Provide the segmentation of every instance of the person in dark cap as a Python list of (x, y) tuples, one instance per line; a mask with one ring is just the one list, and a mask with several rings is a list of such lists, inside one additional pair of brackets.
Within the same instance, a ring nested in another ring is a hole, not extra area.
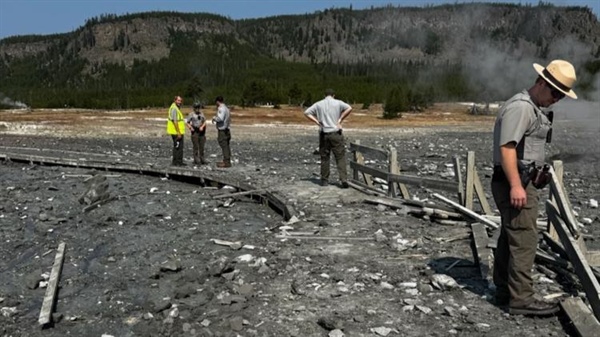
[(330, 168), (330, 154), (333, 152), (336, 162), (338, 173), (342, 188), (348, 188), (347, 175), (346, 151), (344, 137), (342, 131), (342, 122), (348, 117), (352, 110), (351, 106), (344, 102), (335, 98), (335, 92), (331, 89), (326, 89), (325, 93), (326, 97), (322, 100), (315, 103), (304, 112), (305, 116), (319, 126), (319, 151), (321, 162), (321, 168), (320, 172), (321, 180), (321, 186), (326, 186), (329, 184)]
[(494, 254), (494, 267), (493, 278), (496, 289), (495, 299), (498, 306), (507, 307), (510, 314), (516, 314), (542, 316), (551, 315), (558, 311), (558, 306), (553, 303), (547, 303), (534, 296), (532, 270), (538, 242), (537, 224), (539, 193), (537, 189), (544, 186), (528, 179), (527, 168), (542, 166), (545, 160), (545, 145), (548, 141), (552, 125), (548, 113), (543, 110), (567, 96), (576, 99), (577, 95), (573, 92), (572, 87), (576, 80), (575, 68), (569, 62), (562, 60), (554, 60), (545, 67), (538, 64), (532, 65), (539, 76), (532, 87), (517, 94), (504, 103), (498, 112), (494, 127), (493, 150), (494, 171), (491, 184), (493, 196), (501, 215), (501, 228), (496, 250)]
[(193, 105), (193, 111), (189, 113), (186, 119), (187, 125), (191, 132), (191, 137), (193, 148), (193, 158), (194, 164), (201, 165), (205, 165), (209, 162), (205, 160), (204, 153), (204, 149), (206, 141), (206, 119), (204, 115), (201, 110), (202, 106), (201, 102), (195, 102)]

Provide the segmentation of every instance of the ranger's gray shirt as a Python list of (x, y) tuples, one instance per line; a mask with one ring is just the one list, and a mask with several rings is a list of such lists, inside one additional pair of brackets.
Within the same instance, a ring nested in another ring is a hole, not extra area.
[(205, 121), (205, 117), (201, 111), (197, 114), (194, 112), (190, 112), (185, 120), (189, 123), (195, 128), (199, 128)]
[(212, 119), (215, 121), (217, 129), (220, 130), (225, 130), (230, 128), (230, 112), (226, 105), (225, 104), (221, 104), (218, 108), (217, 115)]
[(545, 150), (546, 136), (551, 127), (551, 123), (541, 109), (534, 104), (526, 89), (512, 97), (502, 106), (498, 112), (494, 127), (493, 150), (493, 159), (494, 165), (501, 165), (500, 147), (513, 142), (516, 144), (517, 158), (525, 164), (535, 161), (538, 166), (543, 163), (545, 159)]
[(316, 117), (321, 124), (321, 132), (328, 133), (339, 131), (338, 121), (343, 111), (344, 111), (351, 106), (346, 103), (331, 96), (328, 96), (322, 100), (315, 103), (304, 112), (305, 115), (311, 115)]

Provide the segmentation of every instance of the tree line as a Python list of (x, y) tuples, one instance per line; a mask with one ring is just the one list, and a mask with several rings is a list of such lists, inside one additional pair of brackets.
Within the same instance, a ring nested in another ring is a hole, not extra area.
[[(372, 61), (334, 62), (330, 59), (305, 63), (286, 61), (280, 56), (271, 56), (264, 46), (241, 42), (232, 34), (183, 32), (174, 30), (169, 31), (169, 56), (155, 61), (135, 60), (131, 63), (92, 63), (80, 56), (80, 51), (97, 43), (91, 30), (95, 24), (149, 17), (167, 18), (176, 15), (188, 20), (199, 20), (198, 14), (159, 12), (120, 16), (107, 15), (91, 19), (82, 27), (71, 33), (46, 36), (26, 36), (3, 39), (0, 43), (30, 43), (52, 40), (50, 47), (44, 52), (25, 57), (0, 56), (0, 93), (33, 108), (50, 108), (73, 107), (96, 109), (129, 109), (169, 106), (174, 95), (182, 95), (188, 101), (210, 103), (218, 95), (224, 95), (230, 105), (251, 106), (269, 103), (276, 105), (286, 104), (307, 106), (322, 97), (325, 88), (335, 88), (338, 97), (348, 102), (361, 104), (384, 103), (385, 109), (384, 117), (392, 118), (400, 116), (401, 112), (424, 108), (436, 101), (461, 100), (489, 100), (489, 91), (485, 82), (473, 83), (461, 60), (441, 63), (432, 61)], [(351, 8), (332, 11), (336, 25), (331, 32), (336, 40), (348, 31), (354, 31), (358, 42), (362, 35), (360, 29), (351, 29), (353, 23), (346, 12), (362, 15), (367, 12), (353, 12)], [(282, 43), (290, 43), (290, 48), (314, 48), (307, 40), (309, 33), (293, 25), (283, 25), (280, 32)], [(424, 31), (422, 45), (411, 46), (412, 40), (392, 41), (397, 45), (408, 47), (420, 47), (426, 54), (435, 55), (440, 51), (441, 37), (432, 31)], [(577, 88), (584, 92), (595, 90), (593, 79), (600, 71), (600, 62), (597, 58), (584, 64)], [(112, 50), (129, 50), (134, 53), (142, 51), (122, 31), (114, 38)], [(264, 19), (240, 21), (239, 26), (251, 35), (262, 36), (261, 24)], [(512, 32), (493, 30), (490, 38), (503, 40)], [(323, 29), (315, 29), (309, 34), (323, 40), (328, 38)], [(228, 22), (227, 18), (206, 14), (200, 18)], [(541, 54), (550, 41), (540, 40), (538, 48)], [(472, 34), (484, 36), (487, 32), (473, 30)], [(291, 22), (302, 20), (304, 16), (293, 16)], [(600, 55), (600, 46), (594, 55)], [(286, 23), (291, 17), (282, 18)]]
[[(4, 79), (0, 85), (0, 92), (16, 101), (22, 102), (33, 108), (49, 108), (72, 107), (100, 109), (129, 109), (168, 106), (176, 93), (182, 95), (188, 100), (210, 102), (218, 95), (226, 96), (230, 104), (249, 106), (270, 103), (277, 105), (286, 104), (307, 106), (322, 97), (324, 88), (331, 87), (336, 89), (339, 97), (354, 103), (380, 103), (389, 98), (392, 91), (403, 96), (409, 107), (437, 100), (475, 98), (477, 92), (464, 81), (439, 81), (428, 83), (418, 80), (423, 71), (434, 72), (436, 78), (447, 78), (460, 76), (460, 65), (435, 66), (427, 63), (402, 62), (389, 62), (342, 64), (324, 63), (312, 64), (291, 62), (266, 56), (226, 35), (211, 35), (195, 36), (178, 32), (171, 32), (171, 51), (170, 56), (154, 62), (135, 60), (132, 65), (118, 64), (92, 64), (77, 56), (76, 50), (70, 50), (65, 43), (58, 43), (44, 53), (11, 61), (10, 66), (0, 61), (0, 73)], [(205, 40), (201, 45), (212, 47), (203, 49), (197, 42), (199, 38)]]

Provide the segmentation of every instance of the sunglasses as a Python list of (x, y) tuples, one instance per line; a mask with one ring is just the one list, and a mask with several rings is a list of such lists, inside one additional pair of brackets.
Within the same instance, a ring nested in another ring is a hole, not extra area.
[(559, 100), (565, 97), (565, 94), (552, 86), (552, 85), (549, 84), (547, 82), (546, 85), (550, 88), (551, 92), (551, 96), (556, 100)]
[(554, 113), (551, 109), (549, 112), (548, 110), (545, 114), (548, 119), (550, 123), (550, 127), (546, 136), (546, 143), (551, 143), (552, 135), (553, 128), (552, 127), (554, 117)]

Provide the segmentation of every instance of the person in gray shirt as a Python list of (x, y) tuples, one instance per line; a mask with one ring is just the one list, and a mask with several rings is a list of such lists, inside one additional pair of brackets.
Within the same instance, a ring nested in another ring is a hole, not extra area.
[(333, 151), (336, 161), (338, 173), (342, 188), (348, 188), (347, 175), (346, 151), (342, 129), (342, 123), (352, 111), (352, 107), (346, 103), (335, 98), (335, 92), (331, 89), (326, 89), (326, 97), (322, 100), (317, 102), (303, 112), (307, 118), (319, 126), (319, 151), (321, 162), (321, 186), (326, 186), (329, 184), (330, 168), (330, 155)]
[(223, 161), (217, 163), (217, 167), (224, 168), (231, 167), (231, 155), (230, 144), (231, 136), (230, 129), (231, 119), (230, 112), (228, 108), (225, 104), (222, 96), (218, 96), (215, 100), (217, 107), (217, 114), (213, 118), (211, 123), (216, 124), (218, 135), (217, 139), (220, 147), (221, 147), (223, 155)]
[(194, 164), (206, 165), (209, 162), (205, 160), (204, 153), (204, 149), (206, 141), (206, 119), (204, 115), (201, 110), (203, 104), (196, 102), (193, 106), (193, 111), (188, 115), (186, 119), (187, 125), (191, 132), (191, 137), (193, 148), (193, 156)]
[(501, 215), (501, 227), (494, 258), (494, 267), (493, 278), (496, 289), (495, 299), (498, 306), (507, 307), (509, 314), (544, 316), (553, 314), (559, 310), (555, 303), (547, 303), (534, 296), (533, 281), (531, 272), (536, 254), (538, 239), (537, 223), (539, 196), (538, 188), (544, 187), (528, 179), (528, 165), (541, 166), (545, 159), (545, 144), (549, 142), (551, 129), (551, 115), (543, 110), (567, 96), (576, 99), (576, 95), (571, 88), (576, 80), (575, 69), (568, 61), (554, 60), (544, 67), (536, 63), (533, 66), (538, 76), (533, 86), (515, 95), (503, 104), (498, 113), (494, 127), (493, 150), (494, 171), (491, 184), (493, 197)]

